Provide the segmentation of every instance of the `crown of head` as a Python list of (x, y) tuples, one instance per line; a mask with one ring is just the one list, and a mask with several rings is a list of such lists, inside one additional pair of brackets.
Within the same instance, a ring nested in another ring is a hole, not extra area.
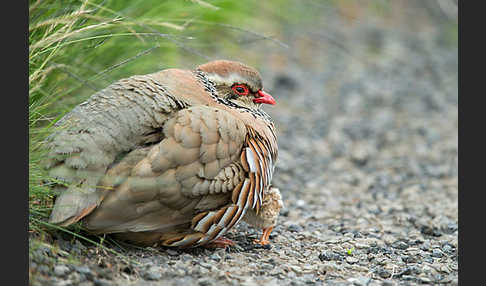
[(208, 82), (206, 86), (211, 93), (214, 99), (221, 103), (231, 107), (257, 109), (263, 104), (275, 104), (274, 98), (263, 90), (261, 77), (258, 71), (253, 68), (239, 62), (223, 60), (216, 60), (199, 66), (196, 70), (202, 73)]

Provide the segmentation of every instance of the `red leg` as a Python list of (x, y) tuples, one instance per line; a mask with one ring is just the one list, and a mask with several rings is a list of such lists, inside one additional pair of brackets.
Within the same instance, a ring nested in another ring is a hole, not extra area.
[(203, 247), (210, 248), (227, 248), (225, 247), (236, 245), (234, 244), (236, 243), (229, 239), (220, 237), (222, 238), (217, 238), (217, 239), (211, 242), (204, 245), (203, 246)]

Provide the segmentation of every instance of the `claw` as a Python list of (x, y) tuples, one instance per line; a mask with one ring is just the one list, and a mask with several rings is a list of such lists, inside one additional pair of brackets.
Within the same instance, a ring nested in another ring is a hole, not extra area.
[(271, 231), (272, 233), (273, 227), (269, 227), (264, 229), (263, 228), (263, 233), (261, 238), (260, 239), (256, 239), (253, 241), (254, 243), (262, 245), (262, 246), (270, 244), (269, 238)]
[(203, 247), (208, 248), (225, 248), (229, 246), (234, 246), (235, 244), (236, 243), (231, 240), (226, 238), (216, 238), (218, 239), (214, 240), (211, 242), (204, 245), (203, 246)]

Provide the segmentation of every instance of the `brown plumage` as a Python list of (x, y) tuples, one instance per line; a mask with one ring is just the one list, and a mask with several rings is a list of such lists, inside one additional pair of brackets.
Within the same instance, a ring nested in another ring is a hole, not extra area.
[(194, 70), (168, 69), (153, 74), (134, 76), (121, 80), (98, 92), (76, 107), (56, 124), (56, 129), (48, 139), (46, 146), (49, 150), (46, 167), (52, 177), (66, 183), (56, 185), (58, 195), (49, 222), (65, 226), (81, 221), (86, 229), (94, 233), (112, 233), (120, 238), (144, 245), (160, 244), (165, 246), (192, 247), (216, 242), (250, 211), (259, 214), (264, 203), (271, 181), (277, 157), (277, 144), (274, 126), (270, 117), (260, 108), (262, 103), (275, 104), (274, 98), (263, 91), (260, 74), (254, 69), (238, 62), (220, 60), (207, 63)]

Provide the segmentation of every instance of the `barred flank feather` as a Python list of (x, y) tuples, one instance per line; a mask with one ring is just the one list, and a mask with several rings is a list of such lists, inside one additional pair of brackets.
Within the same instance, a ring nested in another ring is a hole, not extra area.
[[(117, 81), (78, 106), (58, 122), (59, 129), (50, 136), (47, 146), (49, 154), (46, 164), (53, 178), (68, 184), (57, 198), (50, 222), (67, 225), (80, 220), (86, 229), (94, 233), (114, 233), (132, 242), (151, 245), (155, 243), (176, 247), (194, 247), (215, 241), (237, 224), (250, 212), (260, 213), (265, 200), (265, 192), (269, 189), (277, 155), (277, 143), (272, 119), (253, 101), (262, 88), (261, 75), (254, 69), (237, 62), (225, 61), (212, 61), (193, 71), (170, 69), (147, 75), (139, 75)], [(235, 80), (248, 86), (253, 94), (230, 100), (222, 91), (230, 90)]]

